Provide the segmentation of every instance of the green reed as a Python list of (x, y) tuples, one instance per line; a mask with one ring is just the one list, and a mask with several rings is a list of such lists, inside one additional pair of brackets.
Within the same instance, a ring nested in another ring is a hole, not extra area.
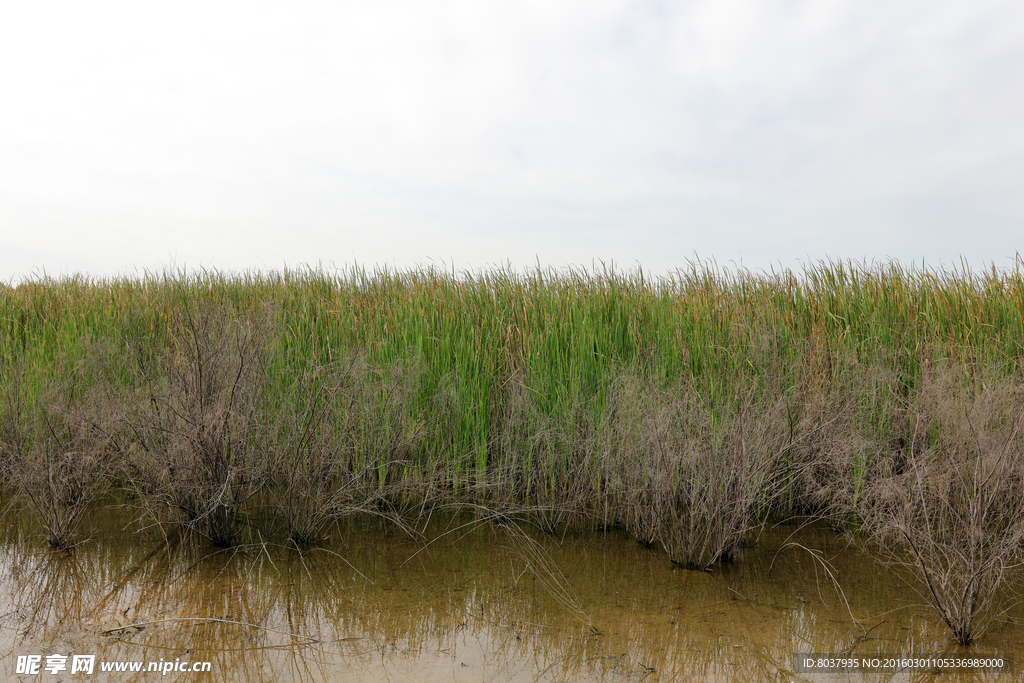
[(907, 396), (930, 357), (940, 353), (966, 362), (1018, 366), (1024, 353), (1024, 264), (1018, 256), (1013, 270), (934, 270), (907, 268), (897, 264), (821, 263), (797, 272), (730, 271), (698, 262), (657, 279), (641, 272), (529, 271), (497, 270), (474, 275), (424, 269), (407, 271), (351, 269), (336, 272), (314, 269), (269, 273), (179, 272), (110, 279), (40, 278), (0, 289), (0, 362), (6, 377), (18, 366), (34, 379), (70, 371), (88, 340), (124, 348), (127, 340), (141, 340), (157, 354), (168, 344), (168, 334), (189, 307), (200, 313), (211, 306), (224, 307), (240, 317), (269, 316), (272, 341), (271, 375), (283, 396), (292, 378), (314, 365), (343, 364), (356, 356), (381, 369), (406, 361), (422, 366), (414, 399), (406, 402), (405, 429), (432, 426), (419, 441), (417, 456), (432, 468), (443, 462), (458, 485), (487, 481), (514, 386), (526, 393), (536, 425), (556, 434), (542, 449), (526, 428), (518, 456), (542, 474), (537, 482), (521, 481), (526, 488), (557, 481), (579, 457), (573, 442), (601, 422), (616, 375), (633, 375), (660, 387), (678, 382), (698, 389), (712, 402), (730, 400), (746, 380), (769, 372), (786, 374), (788, 387), (830, 385), (844, 371), (839, 356), (886, 366)]

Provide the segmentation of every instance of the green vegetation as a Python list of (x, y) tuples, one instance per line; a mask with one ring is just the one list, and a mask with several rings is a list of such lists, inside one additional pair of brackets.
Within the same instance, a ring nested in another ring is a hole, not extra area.
[[(97, 496), (96, 480), (127, 490), (148, 519), (185, 525), (217, 544), (232, 544), (252, 511), (276, 506), (284, 535), (300, 543), (314, 542), (325, 526), (347, 513), (366, 512), (401, 521), (439, 505), (472, 506), (494, 516), (523, 515), (550, 532), (570, 526), (625, 526), (643, 543), (662, 546), (677, 565), (701, 569), (733, 556), (756, 521), (772, 511), (821, 515), (844, 529), (891, 522), (876, 485), (913, 470), (921, 482), (928, 459), (944, 459), (943, 425), (977, 404), (978, 392), (945, 392), (957, 405), (931, 410), (923, 433), (921, 391), (949, 374), (965, 387), (982, 375), (1002, 388), (1005, 414), (978, 443), (1020, 443), (1011, 433), (1019, 420), (1024, 352), (1024, 260), (1009, 271), (907, 270), (896, 264), (824, 263), (797, 273), (731, 272), (698, 265), (653, 281), (641, 273), (499, 272), (463, 277), (436, 271), (310, 271), (230, 276), (218, 273), (105, 280), (40, 279), (0, 289), (0, 381), (4, 390), (0, 475), (37, 515), (53, 546), (68, 546), (82, 515), (66, 512)], [(1019, 487), (1004, 485), (984, 509), (1020, 511)], [(1000, 543), (1002, 566), (1020, 559), (1020, 543)], [(58, 507), (32, 503), (56, 478)], [(896, 553), (899, 534), (866, 534)], [(1024, 458), (1015, 452), (999, 461), (1004, 469)], [(927, 535), (914, 537), (913, 552), (920, 554)]]

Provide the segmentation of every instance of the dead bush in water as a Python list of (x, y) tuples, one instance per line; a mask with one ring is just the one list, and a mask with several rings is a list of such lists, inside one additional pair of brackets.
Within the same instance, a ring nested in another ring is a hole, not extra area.
[(9, 380), (0, 421), (0, 459), (4, 462), (8, 480), (44, 531), (48, 544), (55, 549), (66, 549), (73, 546), (83, 518), (93, 502), (109, 489), (113, 464), (111, 438), (106, 429), (109, 406), (101, 387), (94, 387), (77, 372), (43, 382), (35, 396), (22, 372), (16, 371)]
[(123, 445), (127, 475), (132, 485), (158, 516), (161, 510), (171, 511), (170, 520), (197, 532), (216, 545), (230, 545), (240, 529), (240, 509), (266, 481), (266, 398), (267, 388), (264, 326), (260, 320), (239, 320), (218, 309), (196, 313), (186, 303), (179, 322), (172, 328), (167, 349), (158, 355), (144, 342), (128, 339), (129, 348), (133, 351), (142, 389), (138, 400), (125, 417), (129, 436)]
[(557, 415), (551, 415), (541, 408), (535, 392), (531, 392), (522, 373), (518, 372), (505, 380), (501, 406), (491, 426), (490, 461), (488, 469), (487, 490), (479, 492), (478, 502), (486, 502), (493, 510), (529, 518), (546, 533), (553, 534), (562, 529), (581, 526), (590, 516), (588, 508), (593, 503), (595, 483), (599, 474), (591, 423), (586, 406), (580, 401), (566, 400), (557, 405)]
[(886, 560), (914, 572), (923, 595), (934, 606), (957, 642), (964, 645), (973, 642), (997, 613), (1000, 590), (1021, 566), (1021, 550), (1024, 540), (1024, 515), (1020, 514), (1024, 493), (1024, 434), (1020, 433), (1024, 416), (1024, 388), (1018, 379), (1007, 379), (989, 371), (970, 372), (968, 368), (942, 365), (925, 371), (912, 411), (914, 418), (906, 470), (867, 483), (859, 508), (869, 546)]
[(813, 346), (807, 351), (796, 388), (792, 457), (787, 464), (787, 484), (781, 503), (784, 509), (825, 519), (838, 529), (852, 529), (865, 481), (887, 475), (895, 467), (901, 467), (904, 460), (894, 435), (906, 421), (905, 409), (893, 391), (897, 379), (881, 364), (863, 364), (850, 355), (832, 354)]
[(313, 369), (298, 381), (297, 396), (280, 409), (278, 435), (273, 468), (274, 498), (286, 525), (288, 538), (299, 544), (317, 543), (328, 524), (345, 516), (358, 513), (382, 516), (405, 528), (404, 507), (429, 503), (440, 484), (418, 460), (421, 443), (426, 435), (427, 423), (413, 418), (412, 404), (420, 371), (410, 362), (376, 370), (357, 357), (340, 367)]
[(692, 569), (707, 569), (716, 561), (730, 559), (755, 521), (759, 502), (770, 501), (776, 466), (786, 445), (785, 400), (754, 381), (747, 384), (741, 394), (728, 403), (712, 405), (688, 386), (662, 390), (630, 378), (616, 385), (612, 420), (614, 437), (607, 455), (625, 489), (623, 517), (632, 533), (644, 544), (660, 543), (675, 564)]
[(299, 544), (308, 545), (318, 541), (325, 526), (333, 519), (331, 500), (336, 489), (335, 480), (338, 464), (336, 451), (331, 436), (335, 404), (338, 388), (330, 378), (323, 378), (316, 370), (299, 379), (298, 395), (285, 401), (283, 418), (277, 427), (278, 435), (272, 472), (274, 498), (277, 509), (284, 519), (288, 538)]

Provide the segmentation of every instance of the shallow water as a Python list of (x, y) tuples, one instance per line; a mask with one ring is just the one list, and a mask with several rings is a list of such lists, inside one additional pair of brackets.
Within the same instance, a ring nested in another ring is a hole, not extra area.
[[(901, 673), (795, 674), (793, 652), (973, 655), (997, 652), (1024, 662), (1024, 611), (1017, 608), (995, 622), (974, 647), (957, 647), (936, 614), (895, 574), (849, 548), (832, 532), (816, 526), (779, 525), (767, 528), (755, 546), (744, 550), (736, 562), (702, 573), (673, 568), (663, 553), (639, 546), (625, 534), (613, 533), (553, 538), (514, 526), (497, 527), (449, 518), (426, 530), (430, 543), (412, 540), (376, 522), (347, 523), (325, 547), (302, 552), (272, 543), (222, 550), (126, 531), (116, 512), (99, 513), (90, 528), (106, 529), (71, 553), (49, 551), (25, 515), (7, 517), (0, 532), (0, 659), (8, 680), (157, 680), (161, 673), (100, 673), (99, 662), (210, 662), (210, 673), (170, 673), (178, 680), (271, 681), (821, 681), (1016, 680), (1013, 673), (905, 671)], [(61, 672), (19, 677), (15, 672), (18, 656), (78, 654), (96, 654), (95, 674)], [(840, 580), (842, 596), (828, 576), (830, 570)]]

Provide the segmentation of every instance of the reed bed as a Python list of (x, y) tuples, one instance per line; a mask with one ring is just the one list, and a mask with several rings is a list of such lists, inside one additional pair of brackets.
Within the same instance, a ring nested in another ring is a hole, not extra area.
[[(1007, 270), (917, 269), (890, 263), (823, 262), (798, 272), (731, 271), (700, 262), (657, 279), (638, 271), (493, 271), (473, 275), (421, 270), (288, 271), (268, 274), (175, 273), (118, 279), (42, 278), (0, 288), (1, 477), (6, 491), (36, 510), (53, 546), (69, 546), (77, 535), (75, 507), (102, 494), (96, 481), (124, 490), (150, 523), (181, 525), (218, 544), (229, 544), (269, 506), (280, 521), (280, 532), (297, 543), (316, 542), (328, 525), (351, 513), (378, 514), (400, 523), (442, 505), (486, 509), (490, 518), (525, 515), (551, 534), (573, 527), (627, 526), (642, 543), (662, 546), (679, 565), (702, 570), (733, 556), (759, 521), (771, 512), (813, 514), (895, 549), (892, 524), (914, 525), (919, 517), (886, 517), (885, 483), (921, 470), (922, 452), (940, 461), (948, 451), (924, 448), (914, 425), (975, 410), (971, 392), (946, 391), (947, 407), (935, 409), (934, 368), (943, 367), (965, 387), (983, 375), (1002, 388), (1006, 415), (1018, 415), (1024, 366), (1024, 260)], [(89, 465), (72, 477), (82, 494), (54, 491), (55, 510), (32, 502), (40, 480), (57, 481), (77, 458)], [(1007, 484), (985, 499), (986, 509), (1020, 511), (1018, 488)], [(1021, 557), (1021, 543), (1002, 541), (999, 577)], [(927, 567), (899, 549), (894, 553), (928, 580)], [(964, 463), (944, 470), (963, 479)]]

